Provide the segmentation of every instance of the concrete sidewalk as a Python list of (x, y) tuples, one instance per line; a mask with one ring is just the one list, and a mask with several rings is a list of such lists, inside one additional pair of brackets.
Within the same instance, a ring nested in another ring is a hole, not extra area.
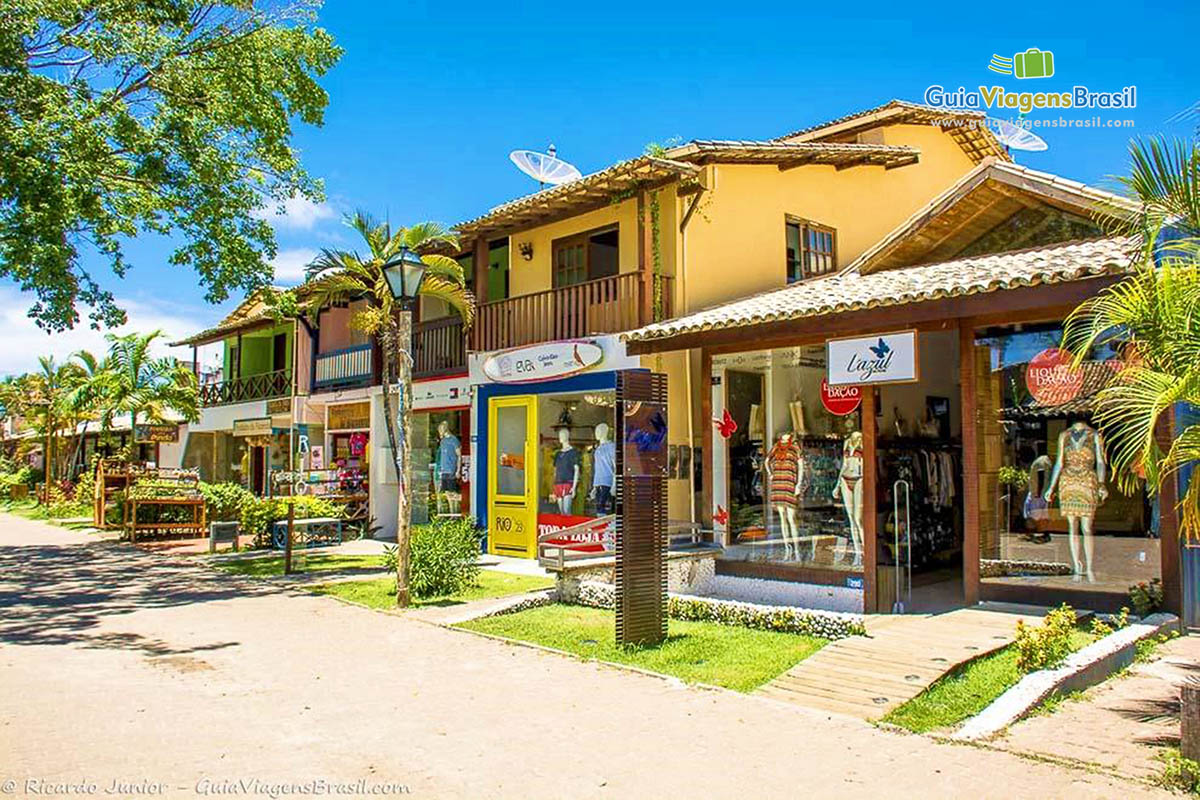
[(839, 797), (862, 798), (1171, 797), (1145, 785), (1030, 761), (1009, 754), (882, 731), (856, 720), (726, 691), (704, 690), (497, 641), (216, 573), (190, 563), (11, 517), (0, 517), (0, 687), (0, 779), (91, 780), (106, 788), (113, 779), (163, 782), (162, 796), (189, 797), (222, 781), (294, 782), (308, 780), (404, 784), (415, 798)]

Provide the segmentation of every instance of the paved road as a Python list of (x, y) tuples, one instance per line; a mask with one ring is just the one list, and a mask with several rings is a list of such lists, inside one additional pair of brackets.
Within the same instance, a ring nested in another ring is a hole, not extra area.
[(152, 555), (20, 519), (0, 516), (0, 787), (21, 797), (27, 782), (94, 782), (102, 795), (114, 779), (135, 787), (158, 782), (161, 796), (260, 794), (275, 785), (320, 780), (369, 786), (402, 783), (414, 798), (797, 798), (1060, 798), (1170, 797), (1144, 786), (1022, 759), (1014, 755), (886, 732), (852, 719), (833, 717), (756, 697), (682, 687), (674, 682), (589, 664), (314, 597), (236, 582), (180, 560)]

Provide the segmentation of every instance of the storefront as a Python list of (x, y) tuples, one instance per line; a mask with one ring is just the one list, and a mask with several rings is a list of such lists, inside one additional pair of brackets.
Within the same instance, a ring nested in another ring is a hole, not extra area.
[(535, 556), (538, 534), (563, 529), (613, 512), (616, 370), (640, 368), (638, 359), (628, 357), (617, 337), (607, 336), (592, 339), (552, 342), (471, 356), (470, 377), (474, 392), (475, 516), (479, 525), (488, 528), (488, 552), (525, 557)]
[(412, 461), (414, 491), (412, 507), (413, 522), (420, 524), (439, 518), (455, 518), (470, 515), (471, 509), (470, 386), (467, 375), (463, 375), (415, 381), (413, 386)]
[[(1112, 476), (1108, 450), (1095, 418), (1096, 395), (1111, 383), (1126, 354), (1102, 349), (1076, 365), (1059, 350), (1063, 321), (1078, 304), (1119, 280), (1128, 263), (1128, 242), (1088, 229), (1084, 211), (1095, 203), (1095, 190), (1078, 189), (1076, 198), (1051, 178), (1012, 166), (984, 167), (969, 183), (938, 200), (837, 275), (792, 286), (633, 331), (625, 337), (629, 352), (645, 355), (695, 347), (712, 387), (701, 414), (711, 419), (704, 444), (704, 506), (714, 542), (723, 548), (717, 573), (811, 585), (833, 607), (874, 612), (939, 610), (986, 600), (1110, 610), (1128, 606), (1131, 585), (1161, 578), (1167, 610), (1178, 610), (1181, 594), (1176, 513), (1168, 499), (1157, 499), (1138, 476)], [(1029, 243), (1028, 237), (1062, 234), (1093, 238)], [(969, 254), (948, 261), (932, 257), (949, 250)], [(1067, 203), (1075, 203), (1080, 215), (1065, 217)]]

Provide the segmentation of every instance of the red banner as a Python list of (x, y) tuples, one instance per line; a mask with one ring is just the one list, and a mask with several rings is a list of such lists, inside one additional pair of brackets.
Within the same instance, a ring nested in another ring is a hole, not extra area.
[[(548, 540), (544, 543), (564, 547), (570, 546), (571, 550), (604, 550), (606, 545), (606, 532), (611, 536), (611, 525), (607, 523), (600, 523), (594, 526), (577, 531), (565, 538)], [(598, 518), (585, 516), (554, 514), (539, 514), (537, 518), (538, 535), (541, 536), (597, 520)]]
[(824, 378), (821, 382), (821, 401), (826, 410), (832, 414), (839, 416), (849, 415), (858, 409), (862, 400), (862, 391), (860, 387), (855, 385), (848, 385), (830, 386)]
[(1026, 382), (1030, 393), (1037, 402), (1045, 406), (1056, 406), (1064, 404), (1076, 398), (1083, 386), (1085, 377), (1084, 369), (1072, 367), (1072, 356), (1065, 351), (1055, 348), (1047, 348), (1032, 358), (1026, 368)]

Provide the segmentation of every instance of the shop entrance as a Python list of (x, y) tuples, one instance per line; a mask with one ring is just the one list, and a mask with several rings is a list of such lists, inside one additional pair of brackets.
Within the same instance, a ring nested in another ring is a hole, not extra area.
[(922, 332), (918, 338), (918, 378), (915, 382), (883, 385), (875, 390), (876, 515), (877, 567), (877, 607), (880, 611), (937, 612), (963, 605), (963, 545), (964, 541), (961, 403), (957, 331)]
[(537, 454), (534, 433), (537, 429), (537, 397), (525, 395), (490, 399), (488, 413), (488, 454), (489, 506), (488, 510), (489, 552), (495, 554), (528, 557), (536, 552), (537, 519)]

